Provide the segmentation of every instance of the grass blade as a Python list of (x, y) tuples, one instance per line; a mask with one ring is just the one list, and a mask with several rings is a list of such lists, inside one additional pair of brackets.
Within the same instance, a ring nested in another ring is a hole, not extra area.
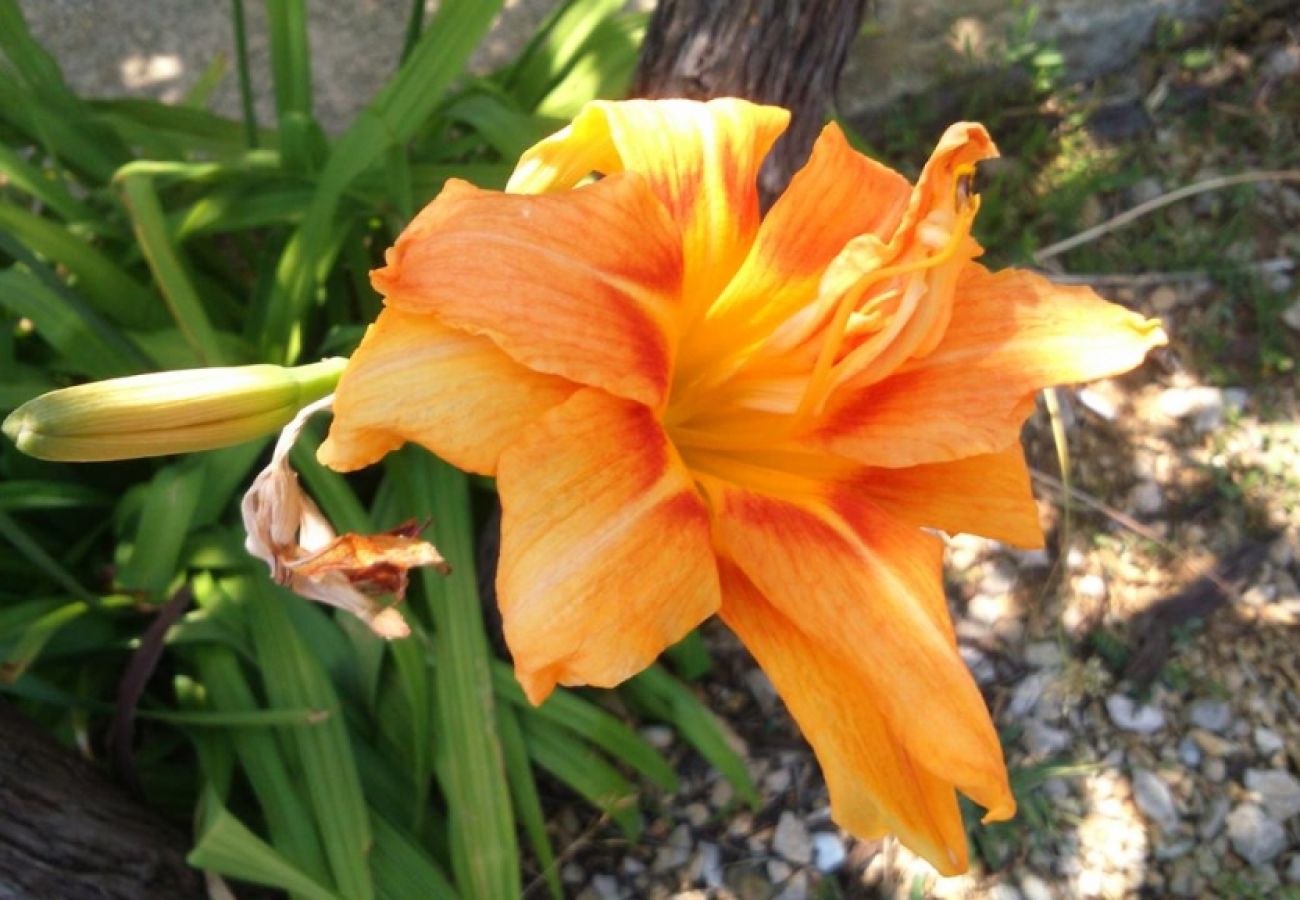
[(585, 743), (581, 742), (559, 727), (538, 717), (529, 717), (521, 720), (529, 753), (537, 763), (609, 816), (631, 842), (639, 839), (642, 828), (641, 817), (637, 808), (637, 793), (635, 787)]
[(514, 808), (526, 834), (552, 897), (556, 900), (563, 900), (563, 891), (552, 846), (547, 835), (545, 817), (524, 738), (515, 710), (500, 703), (496, 708), (498, 729), (501, 739)]
[(434, 624), (438, 676), (435, 682), (445, 774), (443, 790), (447, 798), (449, 824), (453, 838), (453, 867), (461, 891), (476, 898), (512, 900), (520, 895), (519, 859), (502, 749), (496, 731), (489, 651), (475, 579), (467, 476), (412, 447), (390, 458), (396, 474), (404, 485), (412, 516), (433, 515), (434, 541), (454, 571), (446, 577), (422, 569), (421, 578), (430, 617)]

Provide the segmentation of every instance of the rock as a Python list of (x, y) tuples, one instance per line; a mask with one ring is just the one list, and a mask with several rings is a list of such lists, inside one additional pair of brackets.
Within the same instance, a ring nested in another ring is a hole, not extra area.
[(1223, 758), (1215, 757), (1206, 760), (1202, 771), (1207, 780), (1215, 784), (1222, 784), (1226, 779), (1226, 764)]
[(780, 860), (769, 860), (766, 864), (766, 870), (770, 884), (779, 884), (786, 881), (792, 874), (794, 870), (789, 864)]
[[(1164, 189), (1158, 179), (1149, 176), (1139, 180), (1129, 187), (1127, 193), (1130, 206), (1136, 206), (1159, 197), (1164, 193)], [(1162, 291), (1173, 292), (1166, 284), (1154, 290), (1152, 297), (1154, 306), (1154, 295)]]
[(1148, 300), (1154, 312), (1161, 314), (1168, 313), (1177, 305), (1179, 297), (1176, 291), (1168, 285), (1160, 285), (1150, 295)]
[(813, 847), (811, 838), (805, 824), (791, 811), (783, 811), (780, 816), (773, 837), (773, 850), (789, 861), (806, 865), (812, 862)]
[(1205, 698), (1196, 701), (1189, 706), (1188, 715), (1189, 719), (1195, 726), (1214, 732), (1221, 733), (1227, 730), (1233, 722), (1233, 716), (1231, 708), (1225, 700)]
[(1153, 516), (1159, 514), (1164, 508), (1164, 496), (1161, 487), (1155, 481), (1145, 480), (1138, 483), (1134, 488), (1131, 495), (1131, 503), (1134, 510), (1137, 514), (1145, 516)]
[(706, 887), (716, 890), (724, 885), (720, 848), (717, 844), (710, 842), (701, 842), (699, 847), (700, 867), (700, 877)]
[(1134, 769), (1132, 783), (1135, 803), (1145, 816), (1157, 824), (1165, 834), (1172, 834), (1179, 824), (1179, 815), (1172, 793), (1169, 788), (1157, 774), (1147, 769)]
[(1236, 746), (1231, 742), (1208, 731), (1193, 728), (1190, 732), (1190, 736), (1204, 753), (1212, 757), (1221, 758), (1229, 756), (1236, 751)]
[(769, 773), (764, 779), (763, 783), (767, 791), (772, 795), (780, 795), (790, 788), (792, 778), (789, 769), (779, 768)]
[(1197, 831), (1199, 838), (1204, 842), (1211, 841), (1219, 835), (1223, 828), (1229, 808), (1229, 802), (1226, 796), (1217, 793), (1210, 801), (1208, 807), (1202, 815)]
[(808, 873), (804, 871), (797, 871), (788, 879), (774, 900), (807, 900), (809, 893)]
[(1300, 45), (1293, 45), (1275, 48), (1268, 56), (1261, 67), (1262, 74), (1274, 78), (1285, 78), (1293, 76), (1300, 72)]
[(688, 823), (697, 830), (703, 827), (709, 820), (711, 816), (711, 812), (708, 806), (701, 802), (693, 802), (685, 807), (683, 811)]
[(1056, 641), (1047, 640), (1031, 642), (1024, 647), (1024, 658), (1028, 664), (1037, 668), (1056, 668), (1062, 665), (1064, 659), (1064, 655), (1060, 646)]
[(1286, 771), (1279, 769), (1248, 769), (1245, 774), (1245, 784), (1247, 789), (1259, 795), (1265, 810), (1272, 819), (1282, 822), (1300, 813), (1300, 780)]
[(1193, 426), (1198, 433), (1205, 434), (1222, 426), (1229, 411), (1240, 411), (1244, 406), (1248, 396), (1246, 390), (1239, 388), (1220, 388), (1204, 386), (1172, 387), (1163, 390), (1157, 401), (1157, 409), (1168, 418), (1183, 419), (1194, 417)]
[(1049, 757), (1062, 752), (1068, 747), (1071, 741), (1071, 736), (1068, 731), (1050, 726), (1036, 719), (1030, 719), (1025, 726), (1023, 734), (1023, 741), (1026, 749), (1036, 757)]
[(1162, 710), (1149, 704), (1138, 706), (1133, 699), (1124, 694), (1115, 693), (1108, 696), (1105, 701), (1108, 714), (1114, 724), (1122, 730), (1142, 734), (1151, 734), (1163, 728), (1165, 724), (1165, 716)]
[(1118, 415), (1118, 408), (1112, 399), (1099, 391), (1091, 388), (1082, 388), (1077, 391), (1076, 396), (1082, 406), (1107, 421), (1114, 421)]
[(1024, 900), (1054, 900), (1055, 896), (1046, 881), (1031, 872), (1027, 872), (1019, 877), (1019, 887)]
[(780, 702), (775, 688), (768, 676), (761, 669), (753, 668), (744, 673), (743, 680), (762, 711), (766, 715), (770, 715), (779, 708)]
[(992, 885), (985, 893), (986, 900), (1023, 900), (1023, 896), (1020, 890), (1011, 884), (1003, 883)]
[(1170, 892), (1173, 896), (1182, 897), (1198, 897), (1202, 895), (1204, 885), (1203, 880), (1198, 872), (1194, 859), (1180, 859), (1174, 864), (1168, 884)]
[(650, 725), (640, 729), (640, 735), (652, 746), (660, 750), (665, 750), (672, 746), (675, 739), (674, 730), (667, 726), (659, 725)]
[(1021, 681), (1014, 690), (1008, 705), (1007, 714), (1011, 720), (1020, 720), (1029, 714), (1038, 704), (1053, 679), (1053, 673), (1047, 672), (1034, 672)]
[(592, 878), (590, 886), (601, 900), (620, 900), (624, 895), (619, 880), (613, 875), (599, 874)]
[(832, 832), (817, 832), (812, 835), (813, 859), (813, 864), (820, 872), (829, 873), (838, 870), (844, 863), (847, 853), (843, 842), (838, 835)]
[(1283, 323), (1292, 330), (1300, 331), (1300, 301), (1297, 301), (1288, 307), (1282, 312), (1280, 317)]
[(568, 884), (577, 884), (585, 881), (585, 871), (576, 863), (570, 862), (565, 864), (561, 870), (561, 877), (564, 882)]
[(1184, 736), (1179, 743), (1177, 749), (1177, 755), (1179, 760), (1185, 765), (1190, 768), (1198, 767), (1203, 756), (1200, 748), (1190, 736)]
[(1267, 815), (1261, 807), (1251, 803), (1245, 803), (1234, 808), (1227, 818), (1228, 834), (1234, 851), (1253, 867), (1270, 862), (1280, 854), (1285, 846), (1286, 836), (1283, 827)]
[(670, 834), (665, 845), (659, 846), (653, 865), (654, 870), (658, 872), (667, 872), (679, 869), (686, 865), (690, 858), (692, 843), (692, 837), (689, 827), (684, 823), (677, 826)]
[(1283, 749), (1285, 745), (1283, 739), (1277, 732), (1262, 726), (1256, 726), (1253, 732), (1253, 736), (1256, 747), (1260, 753), (1266, 756), (1270, 756)]
[(1300, 853), (1291, 856), (1285, 870), (1285, 879), (1288, 883), (1295, 884), (1300, 884)]
[(990, 684), (996, 677), (996, 669), (993, 663), (984, 653), (974, 646), (962, 643), (959, 647), (959, 652), (965, 665), (970, 671), (976, 682), (982, 686)]
[(1074, 590), (1082, 597), (1095, 600), (1105, 600), (1108, 595), (1108, 589), (1105, 579), (1099, 575), (1091, 573), (1081, 576), (1074, 584)]
[(1175, 860), (1185, 856), (1197, 846), (1193, 838), (1184, 838), (1171, 842), (1158, 844), (1155, 851), (1156, 859), (1163, 861)]

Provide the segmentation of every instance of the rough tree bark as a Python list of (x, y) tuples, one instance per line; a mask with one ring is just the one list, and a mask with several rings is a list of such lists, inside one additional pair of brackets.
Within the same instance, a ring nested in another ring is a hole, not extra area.
[(791, 127), (769, 156), (760, 177), (760, 188), (767, 203), (776, 196), (807, 157), (832, 101), (850, 44), (859, 30), (867, 0), (659, 0), (646, 36), (631, 93), (638, 96), (706, 98), (735, 95), (788, 108), (793, 113)]
[(109, 782), (94, 766), (59, 744), (6, 703), (0, 702), (0, 847), (0, 898), (59, 898), (63, 900), (151, 900), (181, 900), (206, 896), (201, 875), (184, 863), (188, 838)]

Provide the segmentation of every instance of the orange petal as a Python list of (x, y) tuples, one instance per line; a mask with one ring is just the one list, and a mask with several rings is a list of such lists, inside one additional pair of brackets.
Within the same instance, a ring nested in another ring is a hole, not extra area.
[(506, 190), (530, 193), (567, 190), (592, 172), (632, 171), (643, 175), (680, 227), (684, 244), (686, 297), (694, 310), (714, 300), (745, 258), (760, 220), (756, 179), (763, 159), (788, 122), (789, 113), (781, 108), (760, 106), (738, 99), (725, 98), (702, 103), (686, 100), (639, 100), (589, 103), (569, 126), (524, 152)]
[(947, 462), (892, 469), (872, 468), (863, 474), (856, 485), (871, 502), (908, 524), (940, 529), (949, 533), (977, 534), (1025, 548), (1042, 548), (1043, 537), (1022, 447), (1018, 442), (1005, 450)]
[(871, 466), (904, 467), (1001, 451), (1018, 439), (1020, 427), (1032, 409), (1034, 393), (1047, 386), (1092, 380), (1124, 372), (1140, 364), (1148, 350), (1167, 341), (1158, 322), (1102, 300), (1089, 288), (1060, 286), (1032, 273), (1013, 269), (993, 274), (976, 264), (968, 264), (958, 281), (952, 319), (940, 344), (928, 356), (912, 361), (881, 382), (836, 394), (813, 439), (829, 450)]
[(562, 379), (534, 372), (514, 361), (487, 338), (448, 328), (431, 315), (416, 315), (388, 307), (372, 325), (349, 362), (335, 393), (333, 422), (328, 437), (317, 452), (320, 462), (343, 472), (370, 465), (409, 440), (420, 444), (458, 467), (483, 474), (494, 474), (501, 451), (518, 437), (522, 428), (575, 391), (576, 386)]
[(704, 326), (685, 336), (684, 358), (694, 351), (703, 357), (716, 354), (721, 341), (743, 347), (758, 335), (767, 335), (816, 298), (823, 271), (853, 237), (871, 233), (886, 241), (897, 228), (908, 203), (912, 188), (903, 176), (853, 150), (836, 124), (827, 125), (814, 145), (810, 158), (764, 218), (752, 247), (741, 268), (709, 310)]
[(945, 875), (959, 874), (968, 867), (965, 835), (953, 784), (927, 770), (900, 745), (872, 696), (872, 686), (863, 669), (872, 665), (870, 648), (865, 648), (866, 662), (846, 659), (805, 633), (798, 624), (772, 605), (737, 567), (725, 559), (719, 561), (723, 600), (721, 615), (767, 673), (818, 757), (830, 793), (832, 813), (837, 824), (861, 838), (874, 839), (891, 832)]
[(834, 657), (853, 662), (861, 674), (862, 698), (875, 706), (900, 747), (924, 769), (950, 783), (988, 809), (990, 818), (1005, 818), (1015, 812), (1000, 745), (980, 693), (961, 660), (951, 635), (941, 582), (941, 542), (842, 490), (830, 501), (794, 503), (726, 487), (711, 489), (720, 551), (732, 559), (778, 612), (798, 625), (800, 630)]
[(485, 191), (454, 179), (410, 224), (387, 254), (387, 266), (372, 273), (372, 283), (391, 306), (406, 312), (430, 313), (454, 328), (488, 336), (517, 361), (534, 370), (560, 376), (656, 407), (665, 400), (671, 370), (681, 278), (681, 250), (677, 231), (661, 205), (638, 176), (614, 176), (563, 195), (536, 197)]
[(613, 686), (648, 666), (660, 652), (718, 609), (719, 591), (706, 506), (661, 426), (648, 408), (593, 390), (583, 390), (545, 415), (502, 455), (497, 478), (504, 513), (497, 587), (505, 634), (520, 682), (532, 702), (540, 703), (556, 684)]

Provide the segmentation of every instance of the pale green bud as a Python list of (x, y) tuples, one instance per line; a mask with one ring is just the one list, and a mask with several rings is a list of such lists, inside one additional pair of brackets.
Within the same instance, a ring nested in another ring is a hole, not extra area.
[(275, 433), (291, 421), (302, 407), (332, 392), (347, 361), (342, 358), (333, 358), (292, 369), (267, 364), (161, 372), (96, 382), (50, 392), (25, 403), (6, 418), (2, 429), (24, 453), (46, 460), (84, 462), (148, 457), (221, 448)]

